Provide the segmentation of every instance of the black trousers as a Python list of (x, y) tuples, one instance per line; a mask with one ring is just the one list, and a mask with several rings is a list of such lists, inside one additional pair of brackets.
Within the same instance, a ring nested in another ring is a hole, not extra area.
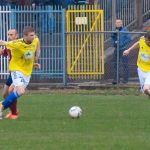
[[(124, 82), (128, 82), (128, 76), (129, 72), (128, 69), (129, 71), (128, 66), (128, 57), (127, 56), (123, 56), (123, 51), (125, 50), (120, 50), (119, 53), (118, 57), (117, 54), (117, 49), (115, 49), (113, 56), (113, 77), (114, 81), (117, 81), (117, 62), (118, 64), (119, 62), (118, 67), (119, 68), (118, 71), (119, 71), (118, 74), (119, 75), (118, 78), (120, 82), (120, 77), (122, 76), (120, 76), (122, 73), (123, 80)], [(122, 71), (123, 71), (121, 74), (121, 65), (122, 67)], [(118, 59), (118, 63), (117, 60), (117, 56), (119, 60)]]

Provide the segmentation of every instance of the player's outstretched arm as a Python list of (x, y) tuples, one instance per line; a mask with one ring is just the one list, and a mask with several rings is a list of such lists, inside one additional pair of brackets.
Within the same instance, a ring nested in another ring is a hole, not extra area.
[(40, 56), (41, 51), (40, 46), (40, 41), (38, 41), (37, 47), (35, 55), (35, 62), (37, 62)]
[(123, 52), (123, 56), (128, 56), (131, 51), (135, 49), (139, 49), (139, 42), (134, 43), (130, 48), (129, 48)]
[(4, 49), (0, 48), (0, 56), (4, 54)]
[(35, 68), (40, 69), (41, 67), (42, 66), (38, 63), (34, 63), (33, 66)]
[(2, 40), (0, 40), (0, 46), (6, 46), (7, 42)]
[(7, 57), (8, 55), (7, 49), (6, 48), (4, 49), (0, 48), (0, 56), (3, 55), (1, 56)]

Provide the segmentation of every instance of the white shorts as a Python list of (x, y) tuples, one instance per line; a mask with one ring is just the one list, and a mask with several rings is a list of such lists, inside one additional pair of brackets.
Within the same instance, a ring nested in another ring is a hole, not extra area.
[(150, 72), (145, 72), (143, 71), (139, 68), (137, 68), (138, 72), (139, 79), (141, 88), (142, 91), (143, 89), (143, 87), (145, 84), (150, 85)]
[(13, 83), (11, 83), (15, 86), (23, 86), (25, 89), (29, 83), (30, 79), (30, 76), (27, 76), (22, 73), (23, 72), (17, 71), (12, 71), (11, 74), (12, 79)]

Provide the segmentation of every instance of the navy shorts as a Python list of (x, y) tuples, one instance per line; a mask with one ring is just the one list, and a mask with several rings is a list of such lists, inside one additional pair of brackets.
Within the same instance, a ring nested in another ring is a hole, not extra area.
[(9, 86), (12, 84), (12, 79), (11, 74), (10, 74), (6, 82), (6, 85)]

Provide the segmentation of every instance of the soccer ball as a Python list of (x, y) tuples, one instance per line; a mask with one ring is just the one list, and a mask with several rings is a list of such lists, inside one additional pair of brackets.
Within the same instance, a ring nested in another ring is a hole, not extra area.
[(69, 116), (72, 118), (79, 118), (82, 114), (82, 109), (78, 106), (74, 106), (70, 108), (69, 111)]

